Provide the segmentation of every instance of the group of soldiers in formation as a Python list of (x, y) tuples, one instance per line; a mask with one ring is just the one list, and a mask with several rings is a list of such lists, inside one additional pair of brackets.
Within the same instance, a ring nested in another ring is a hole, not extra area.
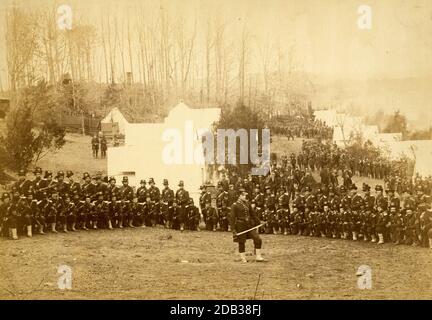
[(395, 185), (396, 184), (388, 179), (395, 178), (399, 181), (403, 180), (407, 181), (409, 176), (409, 163), (405, 160), (389, 160), (382, 157), (365, 149), (359, 154), (355, 156), (349, 150), (340, 148), (335, 144), (313, 140), (303, 140), (302, 149), (297, 155), (293, 153), (288, 157), (283, 157), (281, 161), (294, 168), (302, 170), (320, 171), (320, 175), (323, 183), (325, 184), (341, 171), (344, 179), (344, 184), (347, 188), (352, 183), (351, 178), (355, 175), (363, 177), (388, 181)]
[(289, 139), (301, 138), (312, 139), (331, 139), (333, 134), (333, 129), (321, 121), (313, 119), (310, 115), (298, 113), (291, 115), (286, 115), (272, 118), (269, 124), (267, 124), (273, 134), (277, 134), (285, 136)]
[(309, 172), (299, 171), (298, 163), (294, 168), (283, 161), (272, 164), (270, 173), (266, 176), (252, 176), (242, 177), (235, 172), (226, 171), (221, 174), (215, 192), (211, 184), (202, 185), (198, 209), (181, 180), (175, 193), (169, 186), (168, 180), (164, 179), (162, 190), (157, 187), (153, 178), (142, 180), (136, 190), (129, 185), (128, 177), (123, 177), (121, 186), (117, 185), (115, 177), (105, 178), (99, 173), (93, 177), (84, 172), (82, 184), (75, 180), (73, 172), (58, 172), (54, 180), (52, 172), (46, 171), (42, 178), (42, 168), (35, 168), (33, 180), (27, 179), (25, 172), (20, 171), (18, 180), (11, 186), (10, 191), (3, 193), (0, 206), (0, 226), (2, 235), (17, 239), (19, 234), (30, 236), (36, 231), (43, 235), (47, 230), (54, 233), (103, 228), (129, 228), (162, 225), (176, 230), (198, 230), (202, 220), (207, 231), (232, 231), (232, 209), (242, 190), (247, 194), (246, 198), (252, 214), (265, 224), (257, 231), (268, 234), (298, 235), (368, 241), (380, 244), (387, 242), (417, 246), (432, 246), (432, 214), (430, 200), (432, 185), (430, 179), (414, 179), (411, 187), (398, 194), (392, 184), (377, 185), (373, 196), (369, 185), (363, 183), (362, 196), (354, 183), (338, 185), (337, 179), (333, 184), (327, 181), (316, 182)]
[(140, 185), (135, 191), (129, 184), (128, 176), (123, 177), (121, 186), (117, 186), (115, 177), (108, 179), (99, 173), (92, 177), (87, 173), (83, 173), (82, 184), (75, 180), (73, 172), (68, 172), (59, 171), (53, 180), (53, 173), (47, 170), (42, 178), (42, 168), (36, 168), (34, 172), (35, 178), (31, 180), (27, 179), (24, 171), (19, 171), (19, 179), (11, 187), (11, 191), (2, 193), (0, 205), (0, 234), (16, 240), (21, 233), (31, 237), (35, 231), (41, 235), (48, 231), (55, 233), (59, 231), (67, 232), (72, 231), (105, 228), (109, 229), (118, 228), (129, 228), (162, 225), (166, 227), (181, 230), (198, 230), (201, 215), (189, 194), (184, 188), (184, 183), (180, 180), (176, 193), (169, 187), (168, 180), (164, 179), (162, 190), (155, 186), (154, 178), (149, 178), (148, 183), (142, 179)]

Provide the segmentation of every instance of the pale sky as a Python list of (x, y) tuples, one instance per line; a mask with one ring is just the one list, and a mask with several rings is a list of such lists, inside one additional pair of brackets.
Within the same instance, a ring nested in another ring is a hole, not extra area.
[[(86, 16), (91, 22), (106, 7), (120, 16), (125, 13), (127, 8), (131, 11), (138, 4), (148, 4), (155, 7), (162, 5), (175, 15), (181, 12), (192, 20), (196, 17), (200, 20), (210, 11), (223, 10), (224, 16), (230, 27), (230, 31), (233, 35), (242, 30), (243, 23), (246, 23), (256, 42), (278, 40), (283, 48), (295, 43), (298, 58), (304, 71), (314, 74), (329, 76), (333, 78), (355, 78), (353, 79), (428, 77), (432, 76), (432, 1), (426, 0), (299, 0), (183, 0), (148, 1), (128, 0), (119, 1), (109, 0), (75, 0), (56, 2), (63, 4), (71, 4), (74, 14)], [(365, 4), (372, 8), (372, 30), (360, 30), (357, 25), (358, 7)], [(4, 85), (6, 68), (4, 54), (4, 24), (2, 18), (0, 30), (2, 37), (0, 41), (0, 71)], [(44, 4), (54, 4), (56, 1), (40, 0), (18, 1), (19, 5), (31, 6), (36, 8)], [(0, 11), (4, 15), (4, 9), (13, 2), (8, 0), (0, 0)]]

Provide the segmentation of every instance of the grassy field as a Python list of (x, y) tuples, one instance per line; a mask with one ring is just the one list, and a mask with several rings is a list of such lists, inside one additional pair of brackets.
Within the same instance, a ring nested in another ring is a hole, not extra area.
[[(432, 299), (432, 288), (431, 249), (386, 244), (382, 246), (370, 243), (296, 236), (262, 235), (264, 255), (269, 261), (265, 263), (255, 263), (252, 256), (248, 256), (250, 262), (244, 265), (234, 260), (236, 248), (230, 233), (200, 231), (196, 232), (182, 232), (156, 228), (85, 231), (66, 234), (36, 236), (15, 241), (0, 238), (0, 299), (232, 299)], [(60, 153), (49, 156), (39, 164), (45, 169), (56, 170), (73, 170), (80, 174), (85, 171), (92, 173), (106, 170), (106, 161), (92, 158), (89, 138), (76, 135), (68, 135), (66, 145)], [(358, 290), (356, 272), (360, 265), (369, 265), (372, 269), (372, 290)], [(72, 290), (60, 290), (57, 285), (58, 276), (57, 268), (64, 263), (72, 268)], [(291, 153), (301, 147), (301, 141), (288, 142), (285, 138), (276, 137), (273, 141), (274, 151)], [(252, 252), (252, 243), (247, 243), (247, 251)], [(357, 184), (366, 180), (355, 178)], [(368, 181), (373, 185), (378, 181)]]

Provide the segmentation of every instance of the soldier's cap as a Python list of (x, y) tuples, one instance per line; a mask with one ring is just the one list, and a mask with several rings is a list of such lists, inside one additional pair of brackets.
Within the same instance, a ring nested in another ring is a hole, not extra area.
[[(168, 185), (169, 184), (167, 179), (163, 179), (163, 185)], [(202, 186), (205, 188), (205, 185)]]
[(145, 179), (141, 179), (140, 182), (140, 184), (146, 184), (146, 180)]
[(21, 176), (19, 177), (24, 176), (25, 176), (25, 171), (22, 169), (18, 171), (18, 176)]
[(85, 198), (91, 198), (91, 194), (90, 193), (86, 193), (85, 196)]
[(39, 167), (35, 167), (33, 171), (34, 174), (36, 175), (38, 173), (42, 174), (42, 169)]
[(356, 185), (354, 183), (350, 186), (350, 190), (357, 190), (358, 189)]
[(256, 184), (255, 187), (256, 189), (260, 189), (260, 185), (258, 184)]
[(109, 182), (113, 181), (117, 182), (116, 181), (115, 177), (112, 176), (109, 178)]
[(364, 183), (363, 183), (362, 187), (362, 191), (370, 191), (370, 186), (368, 184)]
[(69, 178), (73, 176), (75, 174), (70, 170), (69, 169), (66, 173), (66, 177)]
[(57, 178), (61, 176), (65, 177), (63, 176), (65, 175), (63, 171), (58, 171), (56, 177)]
[(83, 175), (83, 180), (87, 179), (85, 178), (90, 178), (90, 174), (88, 172), (84, 172)]
[(240, 187), (239, 190), (240, 193), (247, 193), (246, 189), (245, 189), (242, 187)]
[(155, 183), (153, 178), (149, 178), (148, 183), (150, 184), (154, 183), (153, 184)]
[(311, 190), (312, 189), (308, 186), (307, 185), (304, 189), (305, 192), (310, 192)]
[(103, 196), (104, 195), (102, 191), (100, 191), (95, 194), (98, 196)]
[(378, 191), (383, 191), (383, 187), (380, 185), (376, 185), (375, 190)]
[(123, 176), (122, 181), (123, 182), (128, 182), (128, 177), (127, 176)]
[(193, 198), (189, 198), (189, 203), (194, 203), (194, 202)]
[(395, 192), (394, 188), (387, 188), (386, 191), (387, 193), (394, 192)]
[(184, 186), (184, 184), (183, 180), (180, 180), (178, 186)]
[(51, 176), (53, 175), (51, 171), (45, 171), (44, 177), (45, 179), (49, 177), (53, 177)]

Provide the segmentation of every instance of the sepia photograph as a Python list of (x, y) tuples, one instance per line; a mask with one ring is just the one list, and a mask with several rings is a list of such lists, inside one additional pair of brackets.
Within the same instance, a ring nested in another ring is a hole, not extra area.
[[(162, 300), (170, 304), (162, 308), (165, 315), (204, 318), (240, 315), (258, 318), (270, 311), (266, 300), (432, 300), (432, 0), (133, 0), (0, 0), (0, 300)], [(210, 301), (211, 307), (200, 306), (197, 301)]]

